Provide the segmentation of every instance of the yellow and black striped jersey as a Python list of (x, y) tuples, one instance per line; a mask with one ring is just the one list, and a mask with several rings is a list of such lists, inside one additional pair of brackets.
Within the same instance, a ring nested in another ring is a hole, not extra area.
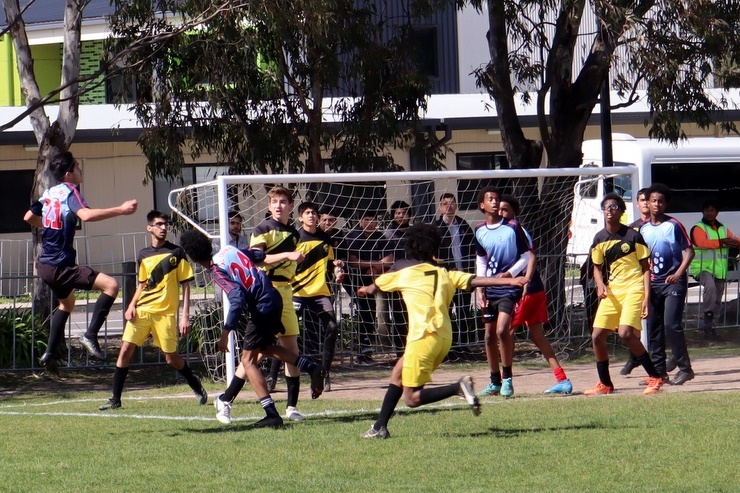
[(327, 276), (334, 258), (334, 251), (331, 245), (332, 241), (331, 237), (319, 228), (314, 234), (301, 228), (299, 231), (300, 241), (295, 249), (305, 255), (305, 259), (298, 264), (292, 284), (294, 295), (300, 297), (331, 296), (331, 292), (327, 284)]
[[(260, 245), (264, 245), (264, 252), (267, 254), (275, 254), (295, 251), (299, 239), (299, 235), (296, 229), (290, 225), (286, 225), (272, 218), (268, 218), (255, 227), (251, 235), (250, 246), (253, 248)], [(290, 282), (295, 275), (296, 267), (296, 261), (285, 260), (275, 264), (262, 266), (270, 279), (274, 282)]]
[(452, 327), (450, 317), (450, 305), (457, 289), (471, 290), (471, 282), (476, 275), (453, 270), (449, 271), (433, 264), (408, 259), (396, 261), (390, 271), (375, 279), (375, 285), (384, 292), (400, 291), (408, 311), (408, 341), (421, 339), (425, 333), (437, 333), (440, 337), (452, 340)]
[(605, 281), (613, 291), (623, 291), (635, 289), (643, 284), (643, 271), (640, 261), (650, 257), (650, 251), (640, 233), (630, 227), (622, 225), (616, 233), (609, 233), (605, 228), (595, 235), (591, 253), (591, 259), (594, 265), (605, 267)]
[(163, 314), (168, 313), (175, 314), (179, 304), (179, 287), (181, 283), (191, 281), (194, 277), (193, 269), (187, 260), (184, 251), (178, 246), (168, 241), (160, 247), (156, 248), (151, 246), (143, 249), (138, 254), (137, 261), (139, 265), (138, 274), (138, 281), (146, 284), (136, 304), (137, 308), (148, 313)]

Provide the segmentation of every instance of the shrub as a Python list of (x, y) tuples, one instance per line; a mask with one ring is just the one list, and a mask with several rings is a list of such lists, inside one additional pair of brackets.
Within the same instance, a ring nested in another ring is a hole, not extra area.
[(47, 345), (48, 327), (43, 324), (39, 317), (34, 314), (30, 308), (21, 308), (10, 307), (0, 309), (0, 368), (27, 368), (33, 366), (34, 357), (38, 358), (45, 350)]

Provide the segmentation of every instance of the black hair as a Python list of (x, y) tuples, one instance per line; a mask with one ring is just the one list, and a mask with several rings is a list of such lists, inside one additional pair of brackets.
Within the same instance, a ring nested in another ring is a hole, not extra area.
[(621, 211), (626, 211), (626, 205), (624, 199), (619, 195), (613, 192), (606, 194), (603, 198), (601, 202), (601, 208), (603, 209), (604, 205), (608, 200), (612, 200), (616, 201)]
[(498, 195), (499, 195), (499, 199), (501, 197), (501, 193), (498, 188), (491, 186), (487, 186), (480, 190), (478, 194), (478, 203), (479, 205), (483, 203), (485, 198), (486, 193), (494, 193)]
[(708, 208), (708, 207), (712, 207), (718, 211), (720, 210), (718, 206), (716, 201), (712, 199), (708, 199), (703, 202), (702, 207), (702, 211)]
[(640, 198), (639, 197), (640, 195), (644, 195), (646, 198), (647, 200), (648, 196), (647, 194), (648, 188), (646, 188), (648, 187), (639, 189), (636, 195), (636, 197)]
[(237, 218), (241, 221), (243, 221), (243, 217), (240, 212), (236, 210), (233, 210), (229, 212), (228, 218), (231, 219)]
[(667, 185), (660, 183), (655, 183), (650, 186), (646, 192), (646, 195), (648, 199), (652, 193), (658, 193), (663, 195), (667, 204), (671, 202), (672, 194), (671, 189)]
[(504, 195), (500, 197), (500, 202), (504, 202), (508, 203), (511, 207), (515, 215), (518, 216), (520, 211), (520, 204), (518, 200), (512, 195)]
[(213, 253), (213, 248), (211, 240), (204, 234), (197, 230), (185, 230), (180, 237), (180, 245), (182, 248), (192, 261), (199, 263), (206, 263), (210, 261)]
[(401, 200), (396, 200), (391, 204), (390, 211), (395, 211), (398, 209), (407, 209), (411, 206), (406, 202)]
[(440, 197), (440, 202), (445, 199), (451, 199), (455, 200), (455, 195), (449, 192), (444, 192)]
[(62, 182), (66, 173), (72, 171), (75, 164), (75, 160), (71, 152), (67, 151), (63, 151), (58, 153), (51, 158), (49, 162), (49, 171), (51, 174), (57, 181)]
[(368, 210), (362, 211), (357, 215), (357, 219), (360, 220), (368, 217), (377, 218), (377, 211), (376, 211), (369, 209)]
[(146, 218), (148, 224), (150, 224), (157, 218), (161, 218), (165, 220), (167, 222), (169, 222), (169, 216), (157, 210), (152, 210), (147, 214)]
[(301, 203), (298, 208), (298, 214), (301, 215), (308, 209), (310, 209), (314, 211), (318, 214), (319, 214), (319, 208), (318, 204), (315, 203), (310, 201), (306, 201), (306, 202)]
[(430, 224), (422, 223), (415, 223), (406, 230), (404, 237), (404, 250), (407, 258), (421, 261), (430, 262), (434, 261), (434, 257), (437, 256), (440, 246), (442, 237), (439, 228)]

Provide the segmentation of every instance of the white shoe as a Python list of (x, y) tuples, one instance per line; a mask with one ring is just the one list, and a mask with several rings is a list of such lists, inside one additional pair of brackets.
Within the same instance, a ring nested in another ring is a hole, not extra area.
[(216, 417), (219, 422), (223, 424), (229, 424), (233, 421), (230, 416), (230, 412), (232, 404), (228, 402), (221, 400), (221, 396), (219, 396), (214, 399), (214, 405), (216, 409)]
[(288, 406), (286, 409), (285, 416), (287, 419), (295, 421), (301, 421), (305, 419), (305, 416), (300, 410), (293, 406)]

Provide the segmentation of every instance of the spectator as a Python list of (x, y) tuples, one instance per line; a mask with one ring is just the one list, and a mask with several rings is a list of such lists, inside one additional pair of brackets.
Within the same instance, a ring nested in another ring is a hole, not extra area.
[[(440, 215), (431, 223), (440, 229), (441, 237), (441, 244), (439, 252), (439, 263), (449, 270), (457, 270), (465, 272), (475, 272), (475, 237), (473, 229), (465, 220), (456, 215), (457, 207), (455, 196), (451, 193), (442, 193), (438, 208)], [(453, 348), (450, 355), (463, 359), (467, 358), (470, 354), (466, 347), (469, 344), (475, 342), (475, 334), (477, 330), (477, 319), (471, 309), (471, 292), (458, 290), (454, 295), (452, 308), (453, 320)]]
[[(233, 246), (241, 250), (245, 250), (249, 249), (249, 243), (248, 238), (244, 235), (242, 235), (243, 217), (238, 211), (231, 211), (229, 215), (229, 245)], [(214, 250), (217, 251), (220, 249), (220, 243), (218, 240), (214, 242)]]
[(727, 276), (729, 260), (729, 248), (740, 248), (740, 240), (724, 225), (717, 220), (719, 212), (716, 202), (707, 199), (702, 206), (702, 219), (691, 228), (690, 235), (695, 252), (695, 256), (690, 265), (689, 272), (702, 285), (702, 297), (701, 308), (703, 315), (699, 323), (699, 328), (704, 331), (705, 339), (720, 339), (713, 327), (714, 321), (720, 315), (721, 303)]
[[(376, 295), (378, 325), (377, 329), (382, 347), (388, 347), (394, 349), (398, 357), (402, 356), (407, 332), (407, 315), (406, 308), (402, 301), (400, 294), (396, 292), (387, 293), (380, 291)], [(404, 258), (403, 240), (410, 223), (409, 204), (401, 200), (397, 200), (392, 203), (389, 211), (392, 217), (391, 221), (383, 234), (387, 241), (387, 254), (393, 255), (393, 260), (396, 261)]]
[[(352, 268), (352, 285), (356, 287), (369, 285), (373, 283), (374, 278), (387, 270), (393, 263), (393, 254), (388, 254), (387, 242), (381, 233), (377, 231), (378, 223), (376, 211), (363, 211), (359, 216), (359, 221), (356, 227), (349, 232), (345, 240), (348, 261), (348, 265)], [(374, 364), (372, 357), (374, 344), (376, 304), (373, 297), (357, 297), (353, 289), (349, 295), (353, 296), (359, 319), (359, 355), (356, 360), (360, 364)]]

